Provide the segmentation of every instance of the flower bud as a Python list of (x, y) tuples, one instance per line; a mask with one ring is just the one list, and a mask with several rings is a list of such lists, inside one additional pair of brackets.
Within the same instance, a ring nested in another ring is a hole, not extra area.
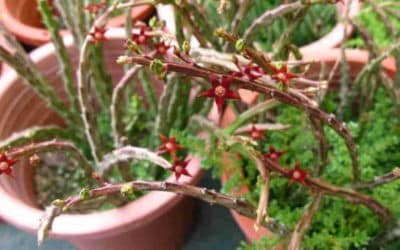
[(189, 41), (185, 40), (182, 44), (182, 50), (185, 54), (189, 54), (191, 48), (190, 43)]
[(156, 28), (158, 24), (158, 21), (156, 17), (154, 15), (149, 21), (149, 26), (153, 28)]
[(125, 185), (121, 186), (120, 191), (121, 195), (126, 198), (128, 198), (132, 196), (133, 194), (133, 190), (132, 186), (128, 184), (123, 184)]
[(91, 196), (90, 190), (88, 188), (84, 188), (80, 191), (79, 196), (82, 200), (86, 200), (90, 198)]
[(123, 56), (119, 56), (116, 61), (118, 65), (119, 64), (126, 64), (130, 62), (130, 57), (125, 55), (121, 55)]
[(53, 201), (52, 204), (53, 205), (60, 208), (63, 208), (66, 204), (65, 200), (57, 199)]
[(235, 44), (235, 48), (238, 52), (242, 52), (243, 51), (245, 47), (245, 43), (243, 39), (238, 39)]
[(135, 53), (140, 54), (141, 52), (139, 45), (134, 41), (130, 39), (127, 39), (125, 43), (125, 47), (126, 49)]
[(154, 59), (150, 64), (150, 70), (156, 74), (161, 78), (163, 78), (164, 77), (166, 72), (165, 65), (158, 59)]
[(36, 154), (33, 155), (29, 157), (29, 161), (31, 166), (35, 167), (39, 165), (41, 161), (40, 157)]

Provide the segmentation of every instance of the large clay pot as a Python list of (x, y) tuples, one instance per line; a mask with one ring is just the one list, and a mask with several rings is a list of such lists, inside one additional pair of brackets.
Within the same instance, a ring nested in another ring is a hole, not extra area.
[[(4, 24), (7, 28), (10, 31), (21, 41), (29, 45), (38, 46), (50, 41), (50, 33), (44, 28), (40, 14), (37, 10), (37, 0), (0, 0), (0, 10)], [(154, 9), (152, 5), (143, 5), (132, 8), (131, 16), (133, 20), (143, 20), (149, 17), (152, 13)], [(121, 15), (110, 19), (108, 25), (114, 27), (118, 27), (124, 25), (125, 19), (123, 15)], [(62, 34), (66, 34), (67, 30), (61, 30)]]
[[(303, 53), (308, 51), (312, 51), (317, 49), (321, 50), (327, 48), (327, 49), (339, 47), (345, 40), (345, 37), (349, 37), (353, 31), (353, 27), (349, 24), (346, 29), (345, 25), (341, 22), (338, 22), (332, 30), (327, 34), (318, 40), (308, 45), (301, 47), (300, 49)], [(357, 16), (360, 10), (361, 2), (357, 0), (352, 0), (349, 6), (349, 9), (347, 9), (347, 3), (351, 0), (345, 0), (336, 4), (338, 20), (345, 19), (347, 11), (348, 13), (348, 17), (351, 18)]]
[[(254, 229), (255, 220), (243, 216), (231, 210), (231, 212), (236, 222), (244, 234), (248, 242), (257, 241), (260, 237), (273, 234), (263, 227), (257, 232)], [(313, 60), (324, 63), (326, 68), (327, 72), (334, 67), (335, 63), (341, 58), (341, 49), (333, 49), (331, 50), (319, 50), (314, 52), (304, 53), (304, 59), (309, 60)], [(350, 78), (355, 78), (368, 60), (369, 52), (362, 50), (346, 50), (346, 58), (349, 65), (350, 73)], [(394, 58), (388, 58), (382, 62), (382, 68), (391, 78), (395, 78), (396, 68), (396, 64)], [(230, 109), (226, 109), (226, 110), (221, 121), (221, 126), (225, 127), (234, 121), (236, 117), (234, 112)], [(308, 77), (313, 78), (313, 77), (318, 78), (320, 70), (320, 64), (314, 64), (308, 72)], [(221, 182), (225, 184), (232, 174), (232, 168), (229, 168), (229, 161), (228, 159), (227, 169), (221, 177)], [(243, 195), (249, 191), (249, 186), (244, 186), (234, 193), (237, 197)], [(333, 91), (338, 90), (338, 82), (333, 81), (329, 87)], [(337, 69), (337, 74), (340, 75), (340, 68)]]
[[(79, 249), (92, 250), (122, 250), (126, 249), (147, 250), (173, 250), (179, 248), (184, 240), (192, 221), (192, 200), (182, 196), (165, 192), (150, 192), (137, 200), (122, 207), (106, 211), (87, 214), (69, 214), (58, 217), (54, 222), (51, 233), (51, 237), (65, 239), (76, 245)], [(60, 123), (60, 118), (48, 109), (45, 103), (29, 88), (24, 85), (23, 81), (14, 71), (10, 70), (1, 78), (0, 93), (0, 139), (7, 137), (13, 133), (35, 125), (40, 125)], [(14, 178), (0, 177), (0, 214), (4, 220), (23, 230), (35, 233), (44, 211), (37, 206), (33, 186), (33, 169), (22, 159), (15, 168)], [(59, 93), (63, 92), (58, 65), (52, 44), (47, 44), (31, 52), (31, 58)], [(117, 57), (123, 53), (124, 29), (111, 29), (107, 34), (109, 40), (103, 44), (106, 63), (114, 83), (123, 75), (122, 67), (115, 62)], [(196, 185), (201, 175), (198, 158), (193, 158), (187, 169), (193, 177), (184, 176), (180, 181)], [(73, 65), (77, 65), (78, 55), (74, 47), (72, 39), (69, 35), (65, 40)], [(170, 176), (167, 181), (175, 181), (174, 177)]]

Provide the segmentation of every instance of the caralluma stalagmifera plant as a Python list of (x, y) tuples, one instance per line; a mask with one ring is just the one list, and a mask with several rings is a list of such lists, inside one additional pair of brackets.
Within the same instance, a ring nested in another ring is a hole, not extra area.
[[(42, 152), (59, 152), (67, 154), (78, 163), (86, 179), (79, 193), (53, 200), (47, 207), (38, 230), (39, 245), (51, 230), (52, 223), (59, 216), (99, 197), (117, 196), (121, 202), (112, 205), (119, 206), (147, 191), (157, 190), (191, 196), (209, 203), (221, 205), (255, 220), (254, 230), (265, 227), (275, 234), (278, 243), (289, 249), (300, 249), (303, 240), (306, 249), (329, 249), (329, 226), (335, 228), (335, 215), (341, 205), (356, 215), (361, 207), (360, 217), (341, 213), (341, 220), (363, 218), (361, 214), (368, 215), (379, 229), (358, 228), (360, 233), (351, 241), (341, 235), (346, 229), (336, 228), (339, 247), (352, 248), (383, 245), (384, 241), (396, 239), (398, 232), (396, 222), (399, 211), (386, 204), (391, 201), (379, 195), (385, 192), (384, 184), (390, 187), (387, 192), (394, 192), (400, 188), (394, 185), (400, 176), (400, 171), (395, 166), (400, 158), (385, 156), (388, 160), (379, 172), (371, 170), (371, 157), (379, 163), (385, 158), (366, 150), (367, 138), (372, 132), (385, 130), (363, 122), (364, 115), (389, 115), (376, 118), (376, 125), (383, 119), (394, 119), (382, 125), (399, 126), (388, 110), (398, 108), (398, 76), (394, 80), (381, 72), (380, 65), (385, 58), (398, 52), (400, 43), (397, 38), (388, 49), (378, 50), (362, 27), (349, 18), (342, 20), (348, 26), (355, 25), (370, 50), (370, 59), (350, 86), (349, 68), (345, 57), (330, 68), (321, 67), (320, 77), (310, 76), (308, 69), (321, 62), (303, 59), (301, 50), (291, 43), (293, 34), (311, 6), (349, 5), (351, 1), (323, 0), (282, 1), (276, 8), (268, 9), (245, 29), (240, 26), (251, 8), (252, 0), (218, 1), (216, 12), (224, 22), (217, 25), (209, 22), (207, 10), (199, 1), (149, 0), (100, 2), (82, 1), (57, 1), (38, 0), (40, 12), (52, 38), (67, 98), (66, 102), (60, 97), (12, 36), (0, 24), (0, 32), (14, 48), (11, 52), (0, 46), (0, 58), (12, 67), (65, 122), (65, 128), (53, 127), (36, 127), (16, 133), (1, 143), (0, 174), (11, 176), (19, 159), (29, 157), (31, 166), (40, 167)], [(173, 6), (176, 21), (174, 34), (168, 30), (163, 19), (152, 18), (146, 23), (127, 21), (125, 29), (127, 37), (125, 44), (126, 53), (114, 59), (126, 72), (114, 86), (104, 64), (102, 47), (108, 40), (107, 18), (116, 12), (128, 11), (134, 6), (144, 4), (169, 4)], [(223, 189), (225, 193), (186, 184), (179, 178), (192, 175), (187, 167), (190, 162), (189, 154), (202, 156), (204, 167), (212, 168), (215, 174), (234, 171)], [(286, 27), (269, 53), (262, 51), (255, 41), (258, 35), (277, 20), (284, 20)], [(72, 63), (60, 33), (61, 23), (70, 30), (80, 54), (76, 68)], [(243, 185), (250, 187), (250, 192), (242, 197), (235, 196), (233, 187)], [(330, 91), (338, 69), (341, 69), (339, 92)], [(236, 117), (223, 127), (218, 124), (229, 110)], [(262, 240), (253, 247), (267, 250), (271, 244)], [(393, 150), (400, 142), (395, 135), (387, 149)], [(177, 178), (175, 182), (163, 181), (169, 172)], [(210, 112), (219, 116), (213, 122), (207, 118)], [(197, 136), (200, 131), (207, 131), (207, 139)], [(383, 21), (386, 13), (377, 12)], [(82, 8), (70, 8), (75, 3)], [(254, 101), (247, 99), (250, 92)], [(385, 97), (385, 90), (391, 94)]]

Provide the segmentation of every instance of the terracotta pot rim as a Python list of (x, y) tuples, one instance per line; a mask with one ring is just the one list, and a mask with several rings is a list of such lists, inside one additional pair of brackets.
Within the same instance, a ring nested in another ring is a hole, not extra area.
[[(248, 242), (250, 242), (259, 239), (261, 236), (270, 234), (272, 233), (265, 228), (263, 226), (258, 233), (253, 228), (254, 223), (255, 225), (255, 220), (248, 218), (237, 213), (232, 210), (230, 211), (236, 222), (241, 229), (245, 236)], [(334, 63), (341, 58), (341, 49), (335, 48), (326, 50), (321, 53), (321, 50), (303, 51), (303, 55), (308, 59), (316, 59), (321, 61), (326, 62)], [(357, 64), (361, 64), (367, 61), (369, 56), (369, 52), (365, 50), (357, 49), (346, 49), (345, 53), (347, 61), (351, 63)], [(382, 68), (389, 76), (393, 78), (396, 72), (396, 61), (392, 56), (382, 61)], [(249, 192), (249, 187), (246, 185), (234, 192), (234, 196), (239, 196), (245, 193)], [(232, 174), (231, 172), (225, 171), (220, 178), (221, 183), (225, 184)]]
[[(347, 37), (350, 36), (353, 31), (353, 28), (350, 24), (346, 29), (344, 23), (337, 22), (333, 29), (329, 33), (322, 37), (318, 40), (311, 43), (303, 46), (299, 49), (303, 52), (309, 50), (314, 50), (318, 49), (320, 50), (326, 48), (334, 48), (340, 45), (343, 41), (345, 36)], [(361, 3), (359, 0), (353, 0), (349, 8), (349, 17), (351, 18), (356, 16), (360, 13)], [(347, 8), (346, 9), (348, 0), (344, 0), (344, 4), (340, 2), (336, 4), (338, 19), (342, 19), (346, 16)], [(345, 30), (347, 31), (345, 35)]]
[[(87, 214), (69, 215), (62, 215), (54, 221), (51, 236), (77, 239), (90, 237), (92, 238), (117, 234), (121, 231), (138, 227), (150, 221), (154, 220), (163, 213), (163, 210), (167, 210), (183, 199), (183, 197), (172, 193), (153, 191), (143, 196), (137, 200), (122, 207), (105, 211)], [(43, 214), (43, 210), (28, 205), (9, 194), (5, 190), (0, 188), (0, 199), (3, 203), (0, 207), (0, 214), (5, 220), (18, 227), (32, 232), (36, 231), (40, 218)], [(198, 182), (202, 174), (200, 166), (200, 159), (197, 157), (193, 157), (187, 169), (193, 177), (182, 176), (180, 182), (194, 184)], [(34, 63), (40, 62), (43, 59), (54, 55), (54, 46), (49, 43), (33, 51), (30, 55)], [(0, 77), (2, 83), (0, 86), (0, 97), (4, 95), (18, 76), (15, 71), (10, 70)], [(121, 40), (125, 38), (125, 31), (121, 28), (112, 28), (107, 33), (107, 37), (111, 40)], [(66, 46), (72, 46), (73, 42), (72, 36), (70, 35), (64, 38)], [(175, 179), (172, 174), (167, 180), (174, 183)]]
[[(30, 25), (25, 24), (18, 19), (18, 18), (11, 14), (11, 12), (7, 6), (6, 1), (8, 0), (0, 0), (0, 10), (2, 10), (2, 14), (1, 18), (6, 28), (12, 32), (18, 39), (25, 43), (33, 46), (37, 46), (42, 45), (50, 41), (50, 35), (48, 31), (44, 28), (35, 27)], [(151, 14), (154, 10), (154, 6), (150, 5), (141, 5), (132, 9), (132, 14), (135, 10), (135, 15), (132, 15), (132, 19), (141, 20), (145, 18)], [(115, 16), (117, 17), (110, 18), (109, 23), (112, 26), (118, 26), (124, 23), (124, 18), (120, 16)], [(63, 36), (68, 34), (70, 32), (64, 29), (60, 31)]]

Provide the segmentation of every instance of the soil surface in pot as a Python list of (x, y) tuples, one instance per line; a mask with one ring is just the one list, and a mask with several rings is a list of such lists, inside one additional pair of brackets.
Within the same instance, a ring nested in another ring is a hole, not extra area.
[[(38, 155), (40, 159), (39, 163), (35, 168), (35, 185), (38, 205), (43, 208), (47, 206), (56, 199), (62, 199), (74, 194), (78, 194), (82, 188), (92, 188), (98, 185), (95, 181), (86, 177), (83, 170), (79, 165), (72, 157), (68, 157), (68, 153), (57, 153), (51, 152)], [(159, 136), (154, 136), (152, 129), (152, 125), (154, 118), (151, 113), (147, 110), (144, 98), (130, 91), (130, 99), (127, 101), (122, 118), (127, 136), (126, 140), (128, 144), (135, 145), (152, 149), (156, 151), (160, 144)], [(166, 180), (172, 173), (160, 167), (145, 161), (133, 161), (128, 164), (123, 172), (119, 171), (117, 167), (113, 167), (107, 176), (108, 180), (113, 183), (124, 182), (124, 180), (140, 179), (145, 180)], [(145, 194), (147, 192), (135, 192), (129, 197), (121, 198), (120, 194), (105, 200), (101, 198), (97, 200), (88, 202), (69, 212), (82, 212), (94, 210), (104, 210), (113, 208), (134, 200)], [(108, 142), (107, 148), (110, 152), (113, 147), (112, 143), (110, 122), (107, 115), (100, 112), (97, 117), (98, 126), (99, 126), (103, 140)], [(78, 142), (77, 145), (89, 160), (91, 157), (90, 152), (86, 143)], [(178, 152), (178, 156), (183, 156), (183, 152)], [(165, 157), (170, 160), (169, 156)]]

